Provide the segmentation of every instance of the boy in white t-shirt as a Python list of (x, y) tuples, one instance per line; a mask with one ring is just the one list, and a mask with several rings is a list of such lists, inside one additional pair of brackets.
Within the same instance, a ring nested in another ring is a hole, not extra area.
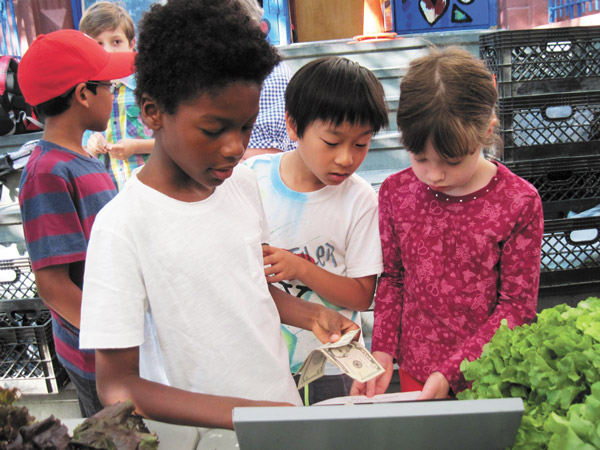
[(270, 239), (255, 178), (247, 167), (236, 167), (245, 150), (258, 110), (261, 82), (280, 59), (275, 49), (266, 42), (258, 26), (249, 20), (235, 0), (171, 0), (165, 5), (155, 4), (140, 23), (136, 97), (145, 123), (154, 131), (155, 146), (147, 163), (133, 176), (120, 193), (97, 216), (90, 241), (85, 275), (81, 323), (81, 347), (96, 349), (97, 390), (104, 405), (132, 398), (138, 414), (156, 420), (185, 425), (231, 428), (233, 407), (301, 403), (289, 370), (287, 352), (280, 330), (280, 320), (314, 331), (323, 342), (334, 341), (358, 325), (331, 310), (302, 302), (266, 284), (260, 243)]
[[(299, 69), (289, 82), (286, 92), (286, 122), (289, 136), (298, 143), (298, 149), (282, 154), (256, 156), (245, 162), (256, 174), (271, 236), (268, 246), (263, 246), (268, 281), (289, 293), (309, 302), (326, 306), (360, 324), (360, 312), (371, 306), (377, 276), (382, 270), (382, 255), (378, 229), (377, 196), (370, 184), (354, 173), (367, 155), (372, 135), (388, 124), (383, 87), (372, 72), (349, 59), (336, 57), (326, 57), (311, 62)], [(305, 403), (311, 404), (333, 397), (348, 395), (353, 381), (332, 364), (327, 364), (324, 375), (301, 390)], [(291, 371), (296, 372), (311, 351), (321, 344), (309, 333), (296, 327), (284, 326), (283, 333), (289, 350)]]

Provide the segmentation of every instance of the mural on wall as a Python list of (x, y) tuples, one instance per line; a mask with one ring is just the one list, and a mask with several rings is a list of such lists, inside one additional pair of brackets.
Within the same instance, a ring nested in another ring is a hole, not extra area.
[(468, 28), (487, 28), (496, 25), (496, 0), (396, 0), (394, 7), (395, 31), (399, 33), (414, 32), (420, 32), (463, 29)]

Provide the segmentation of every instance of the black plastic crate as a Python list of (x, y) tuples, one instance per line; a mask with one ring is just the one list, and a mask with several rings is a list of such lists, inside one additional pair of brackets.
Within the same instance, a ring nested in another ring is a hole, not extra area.
[(600, 26), (592, 27), (569, 27), (549, 29), (517, 30), (501, 30), (483, 34), (479, 37), (479, 52), (481, 57), (496, 76), (498, 83), (499, 97), (505, 97), (591, 90), (597, 90), (600, 83)]
[(541, 95), (499, 99), (500, 133), (504, 144), (503, 161), (520, 161), (561, 157), (600, 155), (600, 91), (566, 94)]
[(590, 217), (588, 218), (558, 219), (546, 220), (544, 224), (544, 232), (541, 253), (541, 266), (540, 287), (576, 286), (583, 284), (596, 283), (600, 281), (600, 217)]
[(38, 297), (37, 288), (33, 271), (29, 259), (26, 257), (7, 260), (0, 260), (0, 299), (6, 300), (34, 298)]
[(58, 360), (54, 345), (50, 312), (46, 309), (40, 299), (0, 301), (0, 384), (18, 388), (25, 394), (36, 394), (57, 393), (68, 381), (68, 374)]
[(573, 210), (578, 212), (600, 204), (600, 157), (585, 157), (561, 158), (554, 158), (543, 160), (525, 161), (506, 163), (507, 167), (513, 172), (533, 184), (539, 192), (544, 208), (546, 218)]

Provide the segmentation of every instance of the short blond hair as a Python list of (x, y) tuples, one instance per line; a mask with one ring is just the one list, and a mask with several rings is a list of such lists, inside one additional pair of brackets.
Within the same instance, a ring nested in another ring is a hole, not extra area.
[(86, 9), (80, 21), (79, 26), (80, 31), (94, 38), (108, 30), (114, 30), (121, 27), (130, 44), (135, 39), (135, 28), (133, 20), (131, 16), (122, 4), (105, 1), (100, 1), (93, 4)]
[(249, 15), (251, 19), (258, 23), (261, 21), (264, 13), (263, 9), (256, 0), (238, 0), (238, 3), (245, 9), (247, 14)]

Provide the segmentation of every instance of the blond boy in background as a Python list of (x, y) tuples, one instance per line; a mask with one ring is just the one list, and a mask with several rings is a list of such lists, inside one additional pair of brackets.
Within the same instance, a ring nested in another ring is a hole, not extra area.
[[(120, 191), (133, 170), (145, 164), (154, 145), (151, 130), (145, 127), (141, 119), (139, 107), (135, 103), (134, 91), (136, 78), (132, 75), (118, 81), (110, 119), (105, 133), (93, 133), (89, 132), (84, 135), (84, 145), (89, 153), (102, 161), (118, 189)], [(80, 30), (94, 39), (109, 52), (135, 51), (135, 28), (132, 18), (125, 8), (117, 3), (101, 1), (90, 6), (84, 13), (79, 25)]]

